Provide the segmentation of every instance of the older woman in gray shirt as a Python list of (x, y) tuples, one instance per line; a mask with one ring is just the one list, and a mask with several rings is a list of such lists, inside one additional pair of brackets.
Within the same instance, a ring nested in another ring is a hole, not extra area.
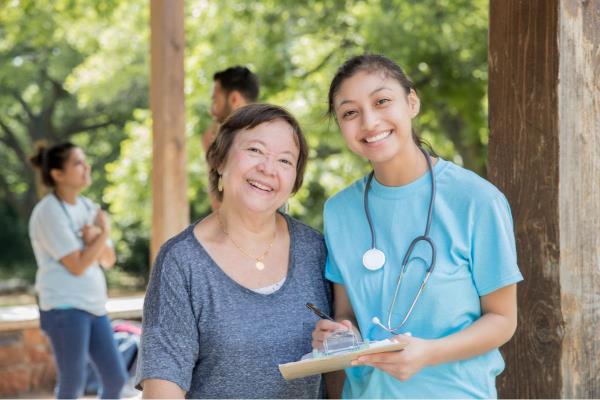
[(304, 307), (310, 301), (323, 310), (330, 310), (330, 289), (323, 276), (326, 252), (321, 233), (277, 211), (302, 184), (308, 149), (298, 123), (286, 110), (271, 105), (253, 104), (240, 109), (226, 120), (207, 154), (210, 171), (210, 186), (221, 203), (220, 208), (164, 244), (152, 272), (144, 307), (143, 334), (137, 379), (144, 391), (144, 397), (233, 398), (317, 398), (323, 396), (321, 377), (315, 376), (289, 381), (284, 380), (278, 370), (278, 364), (295, 361), (311, 350), (311, 333), (317, 318)]

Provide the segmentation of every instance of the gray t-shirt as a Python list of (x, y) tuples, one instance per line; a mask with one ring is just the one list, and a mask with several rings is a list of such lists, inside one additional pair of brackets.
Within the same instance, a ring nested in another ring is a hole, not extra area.
[(318, 398), (323, 396), (321, 376), (285, 381), (278, 370), (278, 364), (296, 361), (303, 355), (311, 351), (311, 335), (318, 318), (304, 306), (310, 301), (326, 312), (330, 312), (331, 290), (323, 275), (326, 252), (322, 236), (315, 230), (286, 216), (291, 241), (288, 274), (283, 286), (273, 294), (263, 295), (241, 286), (224, 273), (193, 235), (194, 223), (162, 246), (152, 272), (144, 304), (143, 329), (136, 379), (138, 383), (146, 379), (164, 379), (175, 383), (187, 392), (187, 398)]

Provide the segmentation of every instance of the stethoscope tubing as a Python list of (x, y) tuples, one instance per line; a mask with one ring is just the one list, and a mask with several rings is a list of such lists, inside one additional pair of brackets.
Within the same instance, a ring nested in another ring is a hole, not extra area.
[[(387, 327), (381, 324), (378, 325), (390, 333), (395, 333), (405, 325), (412, 313), (429, 279), (435, 268), (436, 262), (436, 246), (432, 239), (429, 235), (433, 216), (436, 193), (436, 182), (430, 155), (419, 145), (419, 150), (423, 153), (426, 159), (431, 179), (431, 192), (426, 225), (424, 234), (413, 239), (403, 258), (400, 274), (397, 282), (392, 301), (388, 310)], [(423, 240), (429, 244), (432, 250), (432, 258), (431, 263), (421, 284), (419, 289), (401, 323), (396, 328), (391, 328), (391, 324), (392, 312), (396, 303), (397, 297), (402, 285), (404, 275), (407, 269), (409, 259), (416, 245)], [(363, 197), (365, 211), (371, 234), (371, 249), (376, 249), (376, 239), (374, 227), (371, 218), (368, 205), (368, 195), (374, 174), (374, 170), (368, 176)]]

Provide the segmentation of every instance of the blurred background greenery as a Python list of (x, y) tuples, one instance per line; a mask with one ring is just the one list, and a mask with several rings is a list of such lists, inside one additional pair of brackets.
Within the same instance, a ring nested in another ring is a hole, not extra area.
[[(440, 155), (485, 176), (488, 132), (487, 115), (487, 52), (488, 0), (255, 0), (187, 0), (186, 5), (186, 100), (191, 220), (209, 213), (205, 162), (199, 136), (211, 123), (209, 112), (213, 73), (236, 64), (247, 65), (261, 78), (261, 101), (285, 106), (300, 120), (312, 150), (303, 188), (291, 201), (290, 214), (319, 229), (322, 225), (321, 209), (325, 199), (368, 171), (368, 165), (345, 150), (335, 122), (326, 117), (328, 85), (337, 67), (348, 57), (365, 52), (385, 54), (403, 66), (416, 85), (423, 105), (417, 128)], [(93, 185), (84, 193), (109, 210), (113, 219), (113, 237), (118, 251), (118, 267), (107, 275), (112, 289), (137, 290), (144, 288), (148, 270), (151, 199), (151, 116), (149, 110), (149, 0), (105, 0), (101, 2), (69, 0), (1, 0), (0, 5), (0, 235), (0, 282), (17, 278), (24, 282), (33, 282), (36, 267), (27, 235), (27, 220), (36, 200), (36, 179), (28, 160), (36, 143), (71, 140), (83, 147), (93, 167)]]

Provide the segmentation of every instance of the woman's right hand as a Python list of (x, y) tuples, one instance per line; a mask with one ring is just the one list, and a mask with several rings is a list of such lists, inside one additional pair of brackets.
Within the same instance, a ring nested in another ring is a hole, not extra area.
[(110, 219), (107, 213), (99, 208), (95, 221), (95, 225), (97, 225), (107, 237), (110, 236)]
[(318, 322), (312, 334), (312, 345), (313, 349), (317, 349), (322, 350), (324, 340), (329, 336), (336, 330), (353, 330), (353, 326), (351, 321), (347, 320), (338, 321), (332, 321), (324, 319), (318, 320)]

